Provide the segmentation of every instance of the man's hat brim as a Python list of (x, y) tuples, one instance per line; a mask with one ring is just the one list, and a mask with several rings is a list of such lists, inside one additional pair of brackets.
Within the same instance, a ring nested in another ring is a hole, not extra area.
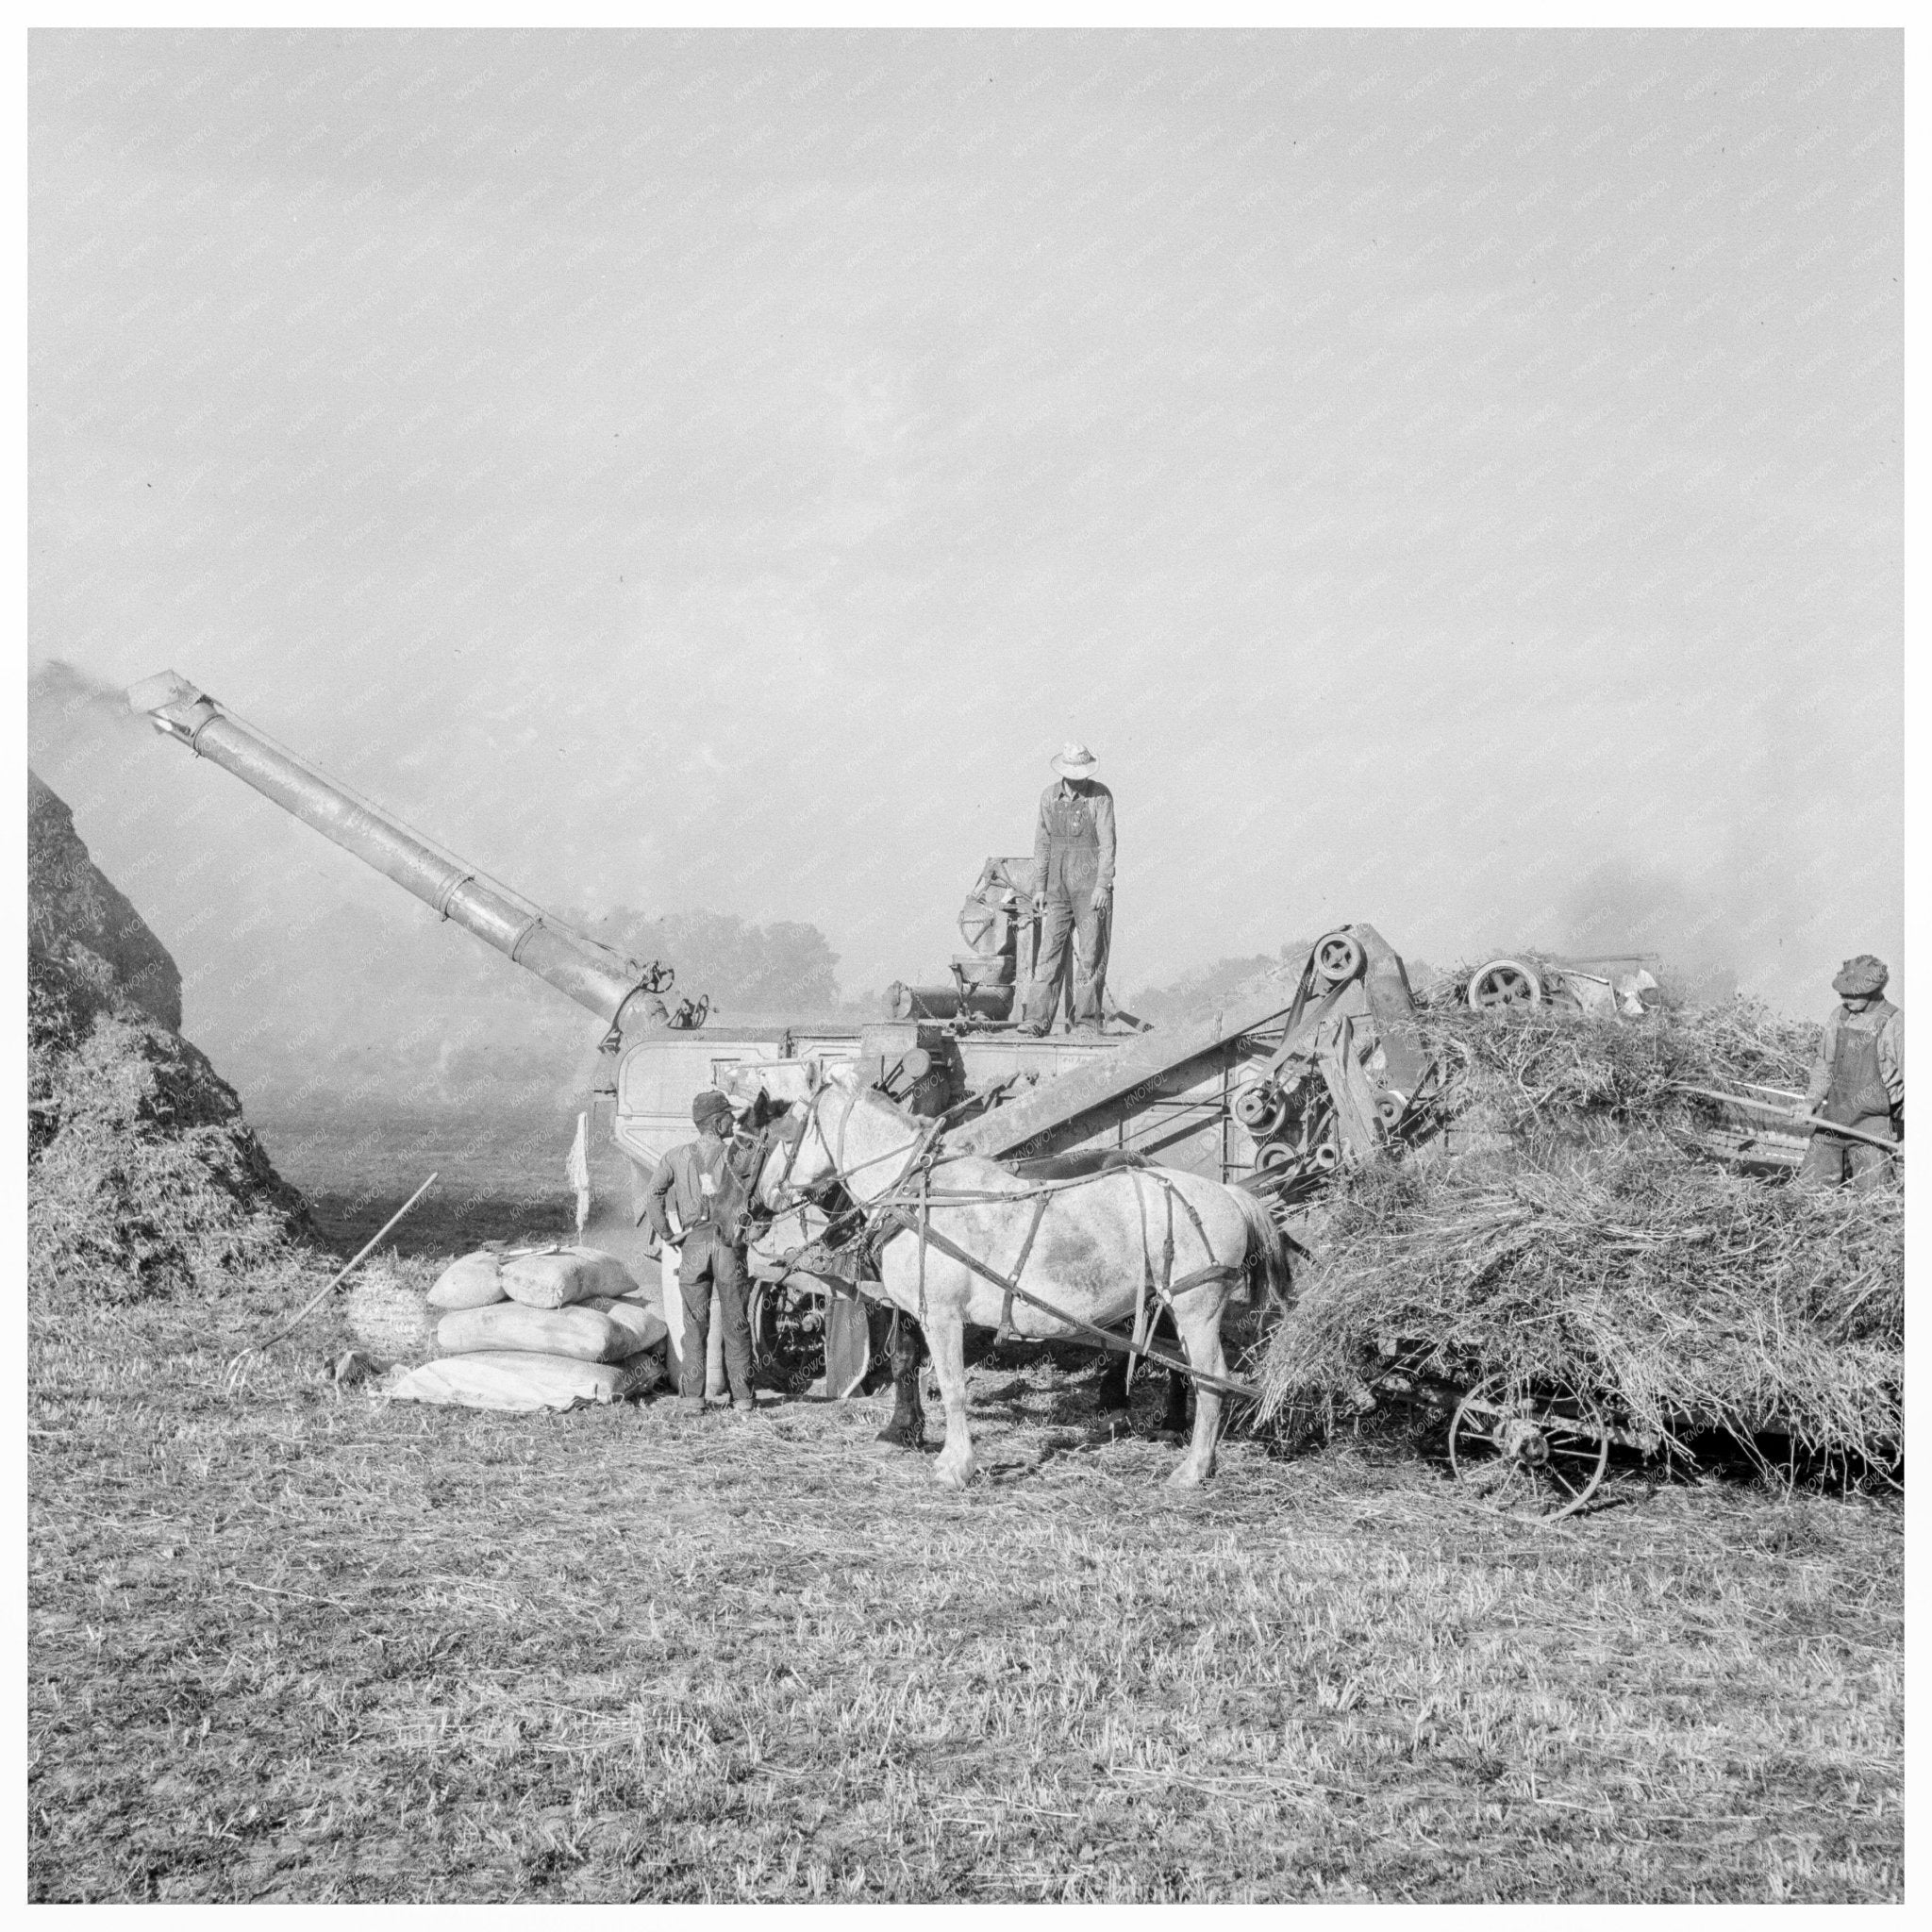
[(1833, 990), (1842, 997), (1857, 997), (1875, 994), (1882, 991), (1888, 982), (1887, 976), (1865, 974), (1853, 975), (1840, 973), (1831, 982)]

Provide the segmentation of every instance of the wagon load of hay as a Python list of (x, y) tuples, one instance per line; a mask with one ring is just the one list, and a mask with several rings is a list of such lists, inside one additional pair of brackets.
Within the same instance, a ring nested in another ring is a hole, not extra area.
[(1687, 1007), (1663, 999), (1640, 1021), (1583, 1018), (1542, 1007), (1490, 1017), (1432, 998), (1418, 1024), (1426, 1047), (1451, 1073), (1444, 1103), (1453, 1118), (1477, 1124), (1502, 1136), (1566, 1131), (1583, 1123), (1659, 1129), (1699, 1145), (1725, 1110), (1698, 1089), (1803, 1091), (1820, 1030), (1814, 1024), (1784, 1020), (1758, 1003), (1740, 998), (1713, 1007)]
[(128, 902), (95, 868), (63, 802), (30, 774), (28, 814), (28, 1276), (32, 1286), (117, 1302), (221, 1283), (231, 1272), (291, 1258), (308, 1229), (301, 1197), (282, 1182), (242, 1116), (240, 1098), (177, 1029), (180, 1017), (179, 972)]
[(1265, 1412), (1292, 1434), (1373, 1407), (1385, 1392), (1465, 1389), (1492, 1374), (1603, 1398), (1635, 1441), (1686, 1454), (1692, 1435), (1719, 1429), (1745, 1444), (1774, 1435), (1798, 1450), (1888, 1462), (1903, 1445), (1904, 1191), (1815, 1193), (1746, 1175), (1698, 1156), (1703, 1106), (1685, 1086), (1801, 1081), (1811, 1036), (1739, 1001), (1719, 1009), (1668, 1009), (1641, 1025), (1532, 1016), (1494, 1020), (1437, 1013), (1427, 1024), (1460, 1045), (1464, 1072), (1450, 1106), (1460, 1119), (1479, 1114), (1495, 1132), (1487, 1150), (1363, 1170), (1337, 1201), (1296, 1303), (1273, 1338), (1262, 1370)]

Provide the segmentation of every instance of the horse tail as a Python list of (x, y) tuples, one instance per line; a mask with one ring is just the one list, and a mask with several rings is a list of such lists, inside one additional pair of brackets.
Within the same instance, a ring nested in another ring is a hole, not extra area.
[(1284, 1311), (1291, 1305), (1291, 1273), (1286, 1241), (1264, 1205), (1244, 1188), (1230, 1187), (1249, 1233), (1245, 1260), (1251, 1282), (1257, 1277), (1266, 1300)]

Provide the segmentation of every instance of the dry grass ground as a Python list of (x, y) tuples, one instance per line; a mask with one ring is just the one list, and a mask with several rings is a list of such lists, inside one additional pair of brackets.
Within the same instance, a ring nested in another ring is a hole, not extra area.
[(1110, 1441), (1091, 1413), (1091, 1370), (984, 1363), (973, 1376), (989, 1474), (963, 1496), (938, 1491), (919, 1459), (874, 1448), (876, 1408), (787, 1406), (751, 1423), (679, 1421), (664, 1402), (540, 1420), (392, 1407), (326, 1382), (325, 1325), (224, 1394), (221, 1359), (295, 1304), (301, 1282), (249, 1282), (224, 1303), (34, 1310), (31, 1369), (30, 1885), (37, 1899), (1573, 1898), (1879, 1900), (1902, 1894), (1902, 1516), (1895, 1507), (1718, 1481), (1654, 1491), (1627, 1477), (1619, 1507), (1547, 1529), (1499, 1523), (1415, 1457), (1357, 1444), (1285, 1461), (1237, 1442), (1209, 1490), (1183, 1496), (1158, 1487), (1175, 1452), (1143, 1438)]

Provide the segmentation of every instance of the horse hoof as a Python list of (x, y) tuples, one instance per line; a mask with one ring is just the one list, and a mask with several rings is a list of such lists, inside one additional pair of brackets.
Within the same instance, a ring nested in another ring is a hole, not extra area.
[(912, 1450), (921, 1446), (922, 1436), (915, 1433), (909, 1425), (888, 1425), (880, 1431), (874, 1439), (877, 1443), (907, 1450)]
[(972, 1474), (971, 1466), (964, 1469), (949, 1468), (942, 1463), (934, 1470), (934, 1480), (942, 1486), (958, 1491), (965, 1491)]
[(1166, 1486), (1177, 1489), (1191, 1489), (1198, 1487), (1204, 1482), (1207, 1473), (1200, 1471), (1190, 1461), (1184, 1461), (1166, 1478)]

